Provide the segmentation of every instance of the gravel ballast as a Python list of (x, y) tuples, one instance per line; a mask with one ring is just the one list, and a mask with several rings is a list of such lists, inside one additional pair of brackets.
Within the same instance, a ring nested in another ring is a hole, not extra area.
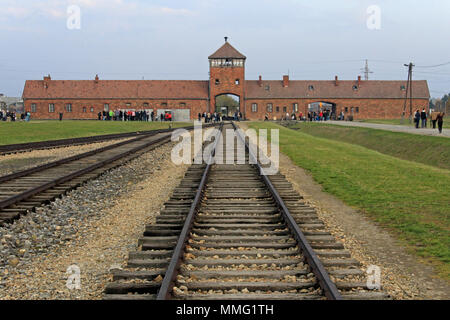
[[(142, 156), (123, 166), (113, 170), (71, 192), (47, 206), (39, 208), (10, 225), (0, 228), (0, 299), (101, 299), (104, 287), (110, 279), (110, 270), (120, 268), (126, 260), (128, 252), (137, 249), (137, 240), (148, 223), (152, 223), (159, 210), (183, 177), (187, 167), (174, 165), (169, 157), (173, 144), (167, 144)], [(70, 290), (65, 286), (69, 275), (65, 272), (72, 265), (79, 267), (81, 272), (81, 289)]]

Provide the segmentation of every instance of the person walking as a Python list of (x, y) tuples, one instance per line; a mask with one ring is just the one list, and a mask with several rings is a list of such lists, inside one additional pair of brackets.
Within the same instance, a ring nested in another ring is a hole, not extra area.
[(437, 117), (437, 121), (439, 133), (442, 134), (443, 126), (443, 122), (445, 114), (446, 113), (441, 112)]
[(419, 127), (419, 126), (421, 115), (419, 111), (420, 110), (416, 110), (414, 117), (414, 120), (416, 129), (420, 128)]
[(421, 119), (422, 123), (421, 124), (421, 128), (426, 128), (427, 116), (427, 112), (426, 114), (425, 108), (424, 108), (421, 113)]
[(63, 113), (59, 113), (59, 121), (62, 121), (63, 117)]

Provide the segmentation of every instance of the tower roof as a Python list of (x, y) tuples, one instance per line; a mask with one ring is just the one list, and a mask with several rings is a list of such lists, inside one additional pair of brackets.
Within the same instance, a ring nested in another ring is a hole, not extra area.
[(242, 59), (246, 59), (246, 56), (245, 56), (238, 51), (231, 45), (226, 41), (225, 44), (214, 53), (207, 58), (212, 59), (224, 59), (229, 58)]

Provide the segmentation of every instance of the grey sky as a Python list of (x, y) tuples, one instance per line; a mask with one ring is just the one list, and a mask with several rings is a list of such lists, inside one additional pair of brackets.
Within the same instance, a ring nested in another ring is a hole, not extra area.
[[(367, 58), (372, 72), (371, 79), (406, 79), (407, 71), (403, 64), (412, 61), (418, 66), (414, 78), (428, 80), (432, 96), (439, 97), (450, 91), (450, 64), (435, 68), (419, 68), (450, 61), (450, 0), (314, 0), (247, 0), (235, 1), (199, 0), (187, 1), (99, 0), (0, 0), (0, 92), (10, 96), (21, 95), (25, 79), (40, 79), (49, 72), (53, 79), (93, 79), (97, 73), (104, 79), (208, 79), (207, 57), (222, 45), (224, 36), (229, 36), (231, 44), (247, 56), (247, 79), (256, 79), (261, 74), (264, 79), (279, 79), (289, 71), (291, 78), (300, 80), (333, 79), (336, 74), (342, 79), (356, 79)], [(81, 30), (67, 29), (67, 7), (74, 4), (81, 8)], [(381, 8), (381, 30), (369, 30), (366, 23), (369, 16), (366, 11), (371, 4)]]

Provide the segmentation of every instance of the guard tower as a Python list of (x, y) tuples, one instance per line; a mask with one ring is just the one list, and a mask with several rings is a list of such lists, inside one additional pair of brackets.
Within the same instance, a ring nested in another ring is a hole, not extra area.
[(210, 70), (210, 82), (209, 86), (210, 90), (210, 112), (214, 112), (216, 105), (216, 97), (223, 95), (233, 95), (239, 98), (239, 109), (245, 116), (244, 104), (245, 82), (245, 63), (246, 57), (234, 48), (228, 41), (228, 37), (225, 37), (225, 44), (213, 54), (209, 56)]

